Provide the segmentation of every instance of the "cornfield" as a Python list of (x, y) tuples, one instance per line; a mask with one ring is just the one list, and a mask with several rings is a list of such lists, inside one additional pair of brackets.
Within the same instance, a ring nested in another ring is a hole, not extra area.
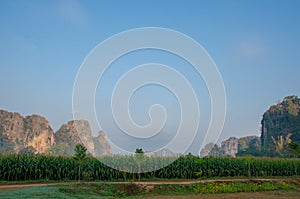
[[(142, 178), (190, 179), (218, 177), (261, 177), (284, 176), (295, 176), (299, 175), (300, 169), (300, 160), (296, 159), (282, 159), (260, 158), (231, 158), (227, 157), (217, 158), (209, 157), (205, 158), (201, 158), (193, 156), (182, 156), (168, 166), (158, 170), (141, 174)], [(54, 157), (41, 155), (29, 156), (14, 155), (10, 156), (0, 156), (0, 180), (11, 181), (38, 180), (77, 180), (78, 176), (78, 163), (71, 157)], [(100, 180), (104, 181), (115, 180), (125, 180), (135, 178), (135, 174), (111, 168), (105, 165), (97, 159), (92, 157), (89, 157), (84, 160), (81, 175), (84, 180)], [(123, 156), (116, 156), (114, 157), (105, 157), (107, 161), (113, 162), (116, 165), (120, 164), (132, 167), (133, 172), (137, 172), (136, 164), (133, 164), (133, 157)], [(159, 157), (148, 158), (142, 163), (142, 167), (154, 165), (160, 162), (166, 161), (167, 158)], [(128, 161), (128, 165), (123, 163)]]

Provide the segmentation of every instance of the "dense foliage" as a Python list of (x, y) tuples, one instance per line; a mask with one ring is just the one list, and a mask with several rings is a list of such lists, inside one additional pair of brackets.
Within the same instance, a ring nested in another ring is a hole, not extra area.
[[(168, 166), (153, 172), (142, 173), (140, 178), (172, 178), (189, 179), (219, 177), (230, 177), (243, 176), (247, 177), (254, 176), (295, 176), (300, 174), (300, 160), (296, 159), (281, 159), (259, 158), (201, 158), (193, 156), (183, 156)], [(0, 156), (0, 180), (10, 181), (33, 180), (77, 180), (79, 163), (74, 158), (68, 157), (54, 157), (38, 155), (32, 156), (13, 155), (11, 156)], [(84, 180), (101, 180), (105, 181), (112, 180), (131, 180), (136, 178), (136, 174), (129, 173), (113, 169), (105, 165), (97, 159), (90, 157), (86, 157), (81, 166), (81, 178)], [(119, 156), (117, 157), (108, 157), (117, 164), (121, 161), (134, 162), (126, 156)], [(147, 162), (152, 161), (165, 161), (166, 158), (146, 158), (147, 160), (141, 163), (141, 167), (146, 166)]]

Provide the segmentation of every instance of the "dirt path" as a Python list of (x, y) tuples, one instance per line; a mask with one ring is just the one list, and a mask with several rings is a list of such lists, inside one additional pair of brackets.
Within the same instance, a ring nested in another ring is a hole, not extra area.
[(14, 184), (0, 185), (0, 189), (11, 189), (20, 188), (33, 187), (44, 186), (53, 185), (60, 184), (58, 183), (31, 183), (33, 184), (29, 183), (31, 184)]
[[(294, 181), (299, 179), (293, 178), (236, 178), (234, 179), (217, 179), (197, 180), (183, 180), (157, 181), (151, 181), (133, 182), (136, 184), (150, 185), (165, 184), (189, 184), (196, 183), (215, 182), (233, 182), (250, 180), (255, 181)], [(0, 189), (13, 189), (30, 187), (45, 186), (52, 185), (65, 184), (69, 184), (66, 182), (62, 182), (60, 183), (41, 183), (21, 184), (14, 184), (0, 185)], [(129, 183), (127, 182), (106, 182), (109, 183), (114, 184), (118, 184)], [(96, 183), (100, 183), (98, 182), (81, 182), (84, 183), (89, 183), (93, 184)], [(78, 183), (76, 182), (70, 182), (73, 183)]]
[(238, 178), (234, 179), (216, 179), (198, 180), (193, 180), (175, 181), (171, 181), (173, 180), (167, 181), (151, 181), (139, 182), (135, 182), (133, 183), (140, 184), (152, 185), (161, 184), (188, 184), (197, 183), (214, 182), (237, 182), (250, 180), (255, 181), (289, 181), (294, 180), (296, 179), (288, 178), (248, 178), (250, 179), (244, 178)]

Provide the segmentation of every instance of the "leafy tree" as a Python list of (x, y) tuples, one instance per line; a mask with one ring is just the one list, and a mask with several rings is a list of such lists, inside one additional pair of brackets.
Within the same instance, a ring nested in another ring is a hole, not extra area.
[(78, 182), (80, 182), (81, 169), (83, 162), (86, 157), (87, 153), (86, 154), (87, 148), (81, 144), (77, 144), (75, 148), (75, 153), (74, 158), (78, 163)]
[(145, 161), (145, 159), (144, 152), (142, 148), (138, 148), (135, 150), (135, 154), (134, 158), (135, 160), (138, 164), (138, 175), (140, 181), (141, 173), (141, 163)]
[(33, 156), (34, 155), (36, 150), (31, 146), (28, 146), (24, 148), (19, 151), (19, 155)]
[(238, 151), (239, 152), (235, 155), (238, 156), (254, 156), (259, 157), (264, 155), (264, 152), (260, 149), (258, 149), (254, 146), (252, 146), (244, 150)]
[(48, 148), (47, 149), (45, 153), (48, 155), (55, 156), (67, 156), (71, 154), (68, 154), (68, 153), (66, 145), (65, 145), (61, 143), (59, 144), (55, 144)]
[(14, 147), (8, 146), (10, 147), (0, 147), (0, 155), (10, 155), (15, 154), (15, 152), (13, 148)]
[(297, 157), (300, 155), (300, 145), (296, 142), (290, 142), (288, 145), (289, 147), (292, 151), (296, 158)]

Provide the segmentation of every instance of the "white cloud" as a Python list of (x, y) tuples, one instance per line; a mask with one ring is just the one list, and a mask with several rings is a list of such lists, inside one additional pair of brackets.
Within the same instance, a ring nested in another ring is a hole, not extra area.
[(88, 20), (88, 16), (85, 10), (84, 9), (77, 1), (73, 0), (61, 0), (58, 6), (58, 10), (62, 17), (67, 21), (75, 25), (81, 25), (85, 24)]

